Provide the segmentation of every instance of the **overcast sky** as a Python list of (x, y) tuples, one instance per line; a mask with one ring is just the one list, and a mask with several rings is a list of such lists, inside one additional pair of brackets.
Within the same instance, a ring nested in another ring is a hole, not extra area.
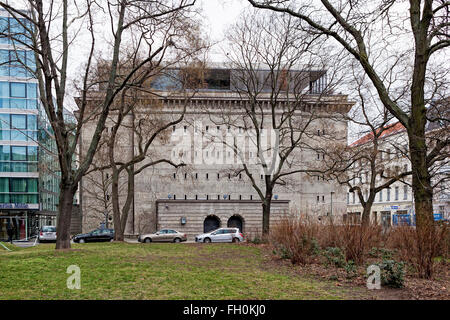
[[(201, 0), (199, 4), (202, 8), (203, 12), (205, 31), (209, 33), (211, 40), (215, 42), (219, 42), (223, 40), (225, 29), (237, 19), (242, 10), (250, 6), (247, 1), (243, 0)], [(210, 57), (213, 62), (218, 62), (224, 59), (220, 49), (220, 45), (216, 45), (211, 49)]]

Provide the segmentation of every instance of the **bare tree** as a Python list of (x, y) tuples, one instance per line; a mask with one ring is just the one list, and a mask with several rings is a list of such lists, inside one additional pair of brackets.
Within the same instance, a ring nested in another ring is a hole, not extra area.
[[(135, 84), (124, 89), (114, 105), (109, 118), (111, 124), (109, 136), (105, 137), (107, 158), (100, 167), (94, 166), (92, 171), (105, 170), (111, 173), (111, 197), (114, 220), (115, 240), (123, 241), (129, 214), (134, 197), (134, 177), (150, 167), (162, 163), (166, 163), (176, 168), (186, 165), (182, 162), (176, 163), (170, 160), (170, 156), (158, 152), (158, 148), (154, 148), (155, 142), (159, 144), (168, 143), (172, 127), (179, 123), (183, 120), (188, 103), (195, 94), (195, 90), (184, 91), (184, 102), (183, 109), (178, 113), (174, 115), (170, 113), (163, 114), (164, 102), (151, 87), (141, 87), (136, 85), (137, 82), (148, 83), (151, 79), (145, 73)], [(178, 83), (179, 88), (194, 88), (187, 84), (183, 77), (175, 77), (171, 82)], [(152, 75), (152, 78), (164, 76), (164, 68), (160, 68), (157, 74)], [(204, 46), (196, 47), (188, 55), (199, 52)], [(127, 184), (120, 192), (119, 181)], [(177, 94), (183, 93), (183, 90), (176, 90)], [(125, 194), (125, 198), (122, 202), (120, 196)], [(130, 148), (131, 139), (131, 153), (126, 151)], [(204, 66), (201, 62), (198, 66)]]
[[(221, 142), (211, 140), (212, 143), (223, 143), (230, 152), (237, 158), (239, 166), (233, 170), (234, 175), (245, 174), (262, 202), (263, 224), (262, 228), (264, 237), (269, 235), (271, 206), (274, 195), (274, 190), (277, 186), (285, 188), (293, 187), (303, 172), (320, 172), (310, 167), (308, 158), (304, 154), (313, 152), (315, 145), (310, 141), (319, 119), (325, 119), (327, 112), (321, 107), (324, 97), (330, 88), (325, 83), (326, 72), (320, 55), (310, 56), (315, 36), (301, 31), (295, 21), (289, 17), (244, 13), (239, 22), (228, 31), (228, 39), (230, 46), (229, 56), (231, 73), (231, 89), (236, 91), (241, 101), (237, 110), (225, 104), (217, 114), (210, 115), (211, 121), (228, 126), (227, 134)], [(310, 71), (314, 66), (320, 71)], [(329, 74), (328, 80), (332, 80), (333, 76)], [(341, 142), (346, 140), (344, 135)]]
[[(449, 18), (450, 3), (444, 0), (434, 1), (409, 0), (409, 9), (401, 2), (390, 0), (370, 4), (360, 1), (346, 1), (334, 2), (327, 0), (321, 0), (316, 2), (304, 1), (262, 1), (248, 0), (252, 6), (282, 13), (297, 18), (307, 27), (321, 35), (334, 40), (346, 50), (360, 65), (371, 81), (383, 105), (406, 129), (409, 140), (409, 150), (412, 163), (412, 183), (414, 194), (418, 241), (421, 264), (421, 276), (428, 278), (432, 276), (432, 244), (434, 237), (433, 207), (432, 203), (433, 193), (429, 165), (450, 142), (448, 137), (438, 142), (430, 152), (426, 141), (425, 128), (427, 120), (426, 105), (440, 94), (444, 94), (447, 87), (443, 84), (449, 71), (438, 62), (445, 57), (444, 49), (450, 47), (449, 28)], [(409, 20), (409, 26), (403, 22)]]
[[(393, 117), (379, 102), (378, 96), (372, 94), (365, 75), (358, 73), (357, 69), (353, 68), (352, 77), (349, 87), (355, 88), (357, 92), (357, 104), (350, 113), (341, 115), (344, 119), (357, 128), (354, 135), (360, 138), (351, 145), (341, 145), (332, 143), (335, 137), (329, 135), (330, 142), (326, 149), (319, 150), (326, 155), (326, 161), (322, 162), (318, 168), (322, 168), (328, 179), (335, 180), (339, 183), (348, 187), (350, 193), (356, 193), (363, 210), (362, 215), (362, 225), (367, 226), (370, 221), (371, 209), (377, 193), (389, 187), (394, 183), (409, 176), (411, 172), (397, 165), (395, 170), (390, 170), (394, 155), (399, 154), (409, 162), (408, 156), (403, 153), (392, 152), (395, 144), (404, 145), (397, 134), (392, 142), (392, 133), (404, 130), (400, 123), (389, 124)], [(398, 158), (395, 163), (399, 164)], [(389, 135), (390, 141), (386, 139)]]
[[(133, 76), (143, 68), (151, 67), (152, 63), (165, 51), (170, 50), (174, 45), (181, 31), (165, 38), (145, 37), (134, 49), (143, 55), (142, 62), (120, 76), (118, 72), (122, 48), (130, 44), (126, 40), (138, 28), (143, 34), (154, 35), (150, 31), (152, 27), (157, 28), (161, 21), (171, 21), (180, 15), (189, 15), (195, 0), (166, 1), (162, 0), (148, 2), (133, 0), (101, 1), (87, 1), (83, 3), (70, 3), (66, 0), (47, 2), (40, 0), (24, 0), (27, 10), (18, 10), (2, 0), (0, 4), (21, 26), (24, 32), (17, 35), (10, 35), (16, 42), (35, 53), (36, 61), (35, 75), (39, 83), (40, 100), (52, 126), (58, 150), (58, 158), (61, 171), (61, 177), (56, 249), (70, 248), (70, 227), (73, 199), (81, 179), (89, 168), (98, 146), (112, 102)], [(109, 56), (103, 58), (108, 64), (108, 77), (103, 89), (96, 101), (96, 127), (91, 140), (75, 168), (73, 164), (73, 157), (76, 151), (83, 125), (90, 117), (87, 106), (89, 102), (88, 94), (92, 86), (99, 84), (91, 81), (95, 58), (105, 46), (99, 42), (99, 33), (111, 40)], [(89, 50), (80, 80), (80, 96), (78, 100), (78, 116), (76, 125), (69, 125), (63, 111), (66, 104), (67, 84), (69, 79), (68, 66), (73, 63), (69, 58), (69, 53), (73, 48), (73, 43), (82, 30), (88, 33)]]

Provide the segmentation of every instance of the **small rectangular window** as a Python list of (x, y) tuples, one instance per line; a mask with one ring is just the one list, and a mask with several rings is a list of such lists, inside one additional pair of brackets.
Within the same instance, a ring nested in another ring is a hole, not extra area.
[(27, 129), (27, 116), (22, 114), (12, 114), (11, 117), (11, 126), (16, 129)]
[(25, 146), (12, 146), (11, 149), (12, 160), (15, 161), (26, 161), (27, 147)]
[(10, 83), (10, 95), (11, 97), (26, 98), (26, 83)]

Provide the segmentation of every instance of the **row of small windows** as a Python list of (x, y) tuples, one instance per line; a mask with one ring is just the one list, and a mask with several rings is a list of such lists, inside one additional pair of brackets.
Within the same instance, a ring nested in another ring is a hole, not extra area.
[[(354, 177), (352, 180), (353, 185), (355, 185), (357, 181), (358, 180), (360, 184), (364, 183), (368, 183), (370, 178), (369, 173), (370, 172), (362, 172), (358, 177)], [(394, 172), (391, 168), (386, 168), (384, 174), (384, 176), (389, 177), (396, 173), (401, 173), (399, 172), (399, 168), (397, 165)], [(408, 166), (406, 163), (403, 168), (403, 172), (407, 172), (408, 170)]]
[(0, 113), (0, 141), (36, 141), (38, 137), (37, 136), (37, 116), (29, 114), (30, 115), (22, 114), (6, 114)]
[[(238, 133), (242, 133), (245, 131), (247, 131), (248, 130), (242, 127), (238, 127), (237, 129)], [(204, 128), (204, 132), (210, 132), (210, 128), (212, 128), (208, 125), (207, 124)], [(183, 132), (186, 133), (188, 132), (188, 126), (184, 125), (186, 126), (183, 126)], [(194, 132), (197, 133), (199, 132), (199, 128), (198, 126), (194, 126)], [(216, 126), (216, 132), (220, 132), (221, 130), (221, 126)], [(230, 133), (232, 129), (231, 126), (227, 126), (227, 132)], [(176, 126), (175, 124), (172, 128), (172, 132), (176, 132)]]
[[(18, 19), (10, 17), (0, 17), (0, 32), (2, 35), (0, 38), (0, 44), (10, 44), (21, 45), (26, 44), (31, 45), (32, 41), (30, 36), (26, 30), (27, 29), (32, 29), (31, 22), (27, 20), (22, 18)], [(7, 37), (4, 35), (8, 35)]]
[(15, 129), (20, 129), (37, 130), (37, 116), (33, 114), (18, 114), (0, 113), (0, 129), (4, 130)]
[[(409, 149), (408, 144), (402, 144), (404, 145), (399, 145), (397, 149), (393, 151), (391, 149), (387, 149), (383, 151), (379, 151), (377, 156), (380, 161), (384, 160), (385, 161), (391, 160), (397, 157), (401, 156), (401, 153), (408, 153)], [(359, 167), (362, 168), (366, 164), (360, 159), (354, 163), (353, 166), (355, 168)]]
[[(38, 178), (0, 178), (0, 203), (38, 203)], [(25, 194), (27, 193), (33, 193), (31, 194)]]
[[(192, 199), (199, 200), (232, 200), (232, 198), (231, 194), (227, 194), (223, 195), (217, 195), (217, 197), (216, 197), (212, 195), (206, 195), (202, 197), (201, 198), (198, 194), (191, 198), (187, 196), (189, 195), (184, 195), (184, 200), (194, 200)], [(243, 199), (246, 198), (242, 195), (240, 195), (235, 199), (242, 200), (254, 200), (254, 199), (253, 195), (250, 195), (247, 199)], [(177, 200), (177, 197), (174, 193), (173, 195), (169, 195), (169, 199)], [(275, 200), (279, 198), (276, 196), (274, 196)]]
[(16, 146), (4, 145), (0, 145), (0, 161), (25, 161), (38, 162), (38, 147), (34, 146)]
[(38, 108), (37, 91), (37, 83), (8, 82), (4, 82), (0, 82), (0, 108), (5, 109), (29, 109), (34, 110)]
[[(391, 190), (392, 189), (389, 188), (382, 190), (378, 193), (378, 197), (374, 201), (382, 202), (386, 201), (387, 202), (391, 201)], [(347, 195), (347, 202), (349, 205), (350, 201), (354, 204), (358, 199), (359, 204), (359, 200), (355, 192), (349, 192)], [(399, 188), (398, 186), (394, 188), (394, 199), (392, 200), (396, 201), (400, 200), (400, 186)], [(402, 200), (408, 200), (408, 186), (404, 184), (403, 189), (403, 196)], [(365, 190), (364, 195), (364, 199), (367, 200), (368, 198), (368, 190)], [(383, 197), (383, 196), (386, 192), (386, 196), (385, 201)]]
[[(190, 176), (196, 180), (199, 178), (199, 174), (197, 173), (193, 174), (192, 176), (187, 174), (188, 173), (185, 173), (182, 175), (186, 181)], [(224, 175), (230, 180), (235, 176), (230, 173)], [(235, 177), (238, 177), (239, 181), (243, 179), (243, 175), (244, 174), (240, 173)], [(205, 177), (207, 181), (208, 179), (209, 181), (210, 175), (209, 173), (205, 173)], [(173, 179), (177, 179), (177, 174), (175, 173), (173, 173)], [(219, 173), (216, 174), (217, 180), (219, 180), (221, 176), (220, 175)], [(260, 177), (261, 180), (264, 180), (265, 175), (261, 174)]]
[(0, 60), (2, 63), (0, 66), (0, 76), (13, 77), (30, 78), (34, 77), (35, 67), (36, 69), (34, 51), (12, 50), (0, 50)]
[[(242, 133), (245, 131), (247, 131), (247, 129), (243, 127), (238, 127), (235, 129), (239, 132), (237, 133)], [(317, 131), (317, 134), (318, 136), (325, 135), (325, 129), (320, 130), (319, 128)], [(206, 132), (210, 132), (210, 128), (212, 128), (208, 125), (207, 124), (204, 128), (205, 133)], [(183, 128), (183, 132), (186, 133), (188, 132), (188, 126), (184, 125)], [(216, 130), (216, 132), (220, 132), (221, 130), (221, 126), (215, 126)], [(194, 132), (197, 133), (199, 132), (199, 128), (196, 126), (194, 126)], [(231, 126), (227, 126), (227, 132), (230, 133), (232, 129)], [(173, 125), (172, 130), (174, 132), (176, 132), (176, 125)]]
[[(220, 158), (222, 152), (213, 150), (209, 150), (207, 151), (203, 151), (203, 155), (207, 158), (211, 157), (212, 158), (217, 157), (215, 158)], [(227, 152), (223, 152), (223, 153), (226, 157), (230, 158), (235, 156), (234, 152), (229, 151)], [(180, 151), (178, 154), (181, 158), (184, 158), (188, 156), (188, 152)], [(257, 156), (257, 152), (249, 151), (248, 154), (248, 158), (252, 158)], [(199, 152), (198, 151), (194, 151), (194, 157), (198, 157), (199, 156)], [(175, 157), (177, 156), (177, 152), (173, 150), (172, 154), (174, 158)], [(270, 156), (269, 152), (267, 155)]]

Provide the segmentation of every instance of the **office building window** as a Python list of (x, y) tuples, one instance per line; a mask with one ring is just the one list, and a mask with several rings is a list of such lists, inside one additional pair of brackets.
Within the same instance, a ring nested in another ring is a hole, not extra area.
[(11, 114), (11, 128), (16, 129), (26, 129), (27, 127), (26, 121), (27, 117), (26, 115)]
[(24, 161), (28, 160), (26, 158), (27, 151), (26, 153), (27, 147), (25, 146), (12, 146), (11, 149), (11, 153), (12, 155), (11, 160), (16, 161)]
[(395, 200), (399, 200), (399, 187), (395, 187)]
[(390, 188), (385, 189), (387, 190), (387, 200), (385, 201), (390, 201)]
[(10, 97), (25, 98), (26, 98), (26, 83), (10, 83)]
[(404, 191), (403, 200), (407, 200), (408, 198), (408, 186), (406, 185), (404, 185)]

